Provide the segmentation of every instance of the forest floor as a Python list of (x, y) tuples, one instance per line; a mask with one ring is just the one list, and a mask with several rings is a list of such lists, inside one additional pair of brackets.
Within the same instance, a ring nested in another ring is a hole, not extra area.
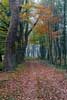
[(61, 71), (53, 67), (48, 66), (50, 65), (44, 64), (39, 63), (41, 62), (35, 61), (29, 61), (24, 64), (24, 67), (17, 68), (17, 70), (13, 72), (4, 73), (0, 73), (0, 100), (67, 100), (67, 73), (63, 71)]

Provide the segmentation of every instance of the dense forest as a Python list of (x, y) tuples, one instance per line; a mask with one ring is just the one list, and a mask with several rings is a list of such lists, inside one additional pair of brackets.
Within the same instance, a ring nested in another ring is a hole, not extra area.
[[(37, 58), (42, 60), (47, 61), (52, 64), (66, 66), (67, 59), (66, 54), (67, 56), (67, 43), (66, 45), (67, 39), (67, 33), (66, 35), (67, 29), (67, 21), (66, 0), (43, 0), (39, 1), (25, 0), (5, 0), (1, 0), (0, 3), (0, 60), (3, 64), (4, 71), (5, 70), (11, 70), (18, 64), (23, 62), (26, 57), (32, 59), (32, 57), (33, 55), (33, 58)], [(37, 49), (39, 50), (34, 50)], [(37, 53), (37, 57), (36, 55)]]
[[(66, 83), (67, 84), (67, 76), (66, 74), (67, 72), (67, 0), (0, 0), (0, 73), (0, 81), (1, 79), (0, 86), (3, 91), (4, 87), (3, 89), (1, 82), (2, 82), (5, 80), (9, 81), (6, 83), (4, 83), (4, 86), (8, 88), (9, 83), (10, 81), (9, 80), (11, 79), (12, 84), (16, 85), (15, 84), (15, 79), (17, 76), (16, 82), (18, 85), (17, 81), (19, 80), (19, 86), (25, 82), (29, 81), (33, 81), (30, 83), (34, 86), (32, 87), (31, 85), (31, 88), (35, 88), (34, 82), (37, 83), (38, 90), (37, 95), (40, 95), (41, 95), (41, 99), (40, 98), (40, 96), (38, 97), (39, 99), (32, 99), (34, 98), (26, 99), (18, 99), (18, 97), (15, 99), (12, 98), (14, 97), (7, 98), (9, 99), (3, 99), (9, 96), (4, 97), (0, 97), (1, 99), (0, 100), (58, 100), (66, 100), (67, 96), (67, 92), (65, 91), (65, 95), (63, 97), (65, 98), (59, 98), (58, 94), (56, 94), (52, 97), (53, 91), (55, 92), (54, 90), (49, 90), (52, 89), (51, 87), (50, 89), (51, 85), (50, 81), (54, 86), (54, 83), (53, 82), (57, 80), (59, 82), (57, 86), (57, 91), (59, 87), (60, 94), (59, 95), (63, 94), (61, 90), (60, 84), (64, 79), (64, 84), (63, 86), (65, 90), (65, 86)], [(48, 97), (45, 91), (45, 97), (41, 94), (40, 87), (44, 89), (45, 88), (47, 92), (49, 91), (49, 95)], [(45, 87), (42, 87), (45, 82), (48, 84), (49, 89), (48, 89), (46, 84)], [(59, 70), (62, 70), (62, 74), (61, 72), (56, 72), (56, 69), (57, 71), (59, 67)], [(19, 70), (18, 74), (14, 72), (13, 74), (13, 71), (17, 71), (17, 69)], [(12, 74), (12, 77), (3, 79), (4, 77), (8, 77), (11, 76)], [(7, 89), (9, 91), (13, 91), (11, 87), (10, 90)], [(1, 93), (1, 91), (0, 89), (0, 94), (3, 96)], [(4, 92), (5, 94), (6, 92), (6, 90), (5, 89)], [(43, 79), (42, 81), (40, 80), (40, 78)], [(52, 78), (53, 78), (54, 81), (52, 82)], [(43, 80), (43, 83), (42, 84), (39, 82), (42, 82)], [(8, 94), (11, 95), (11, 93), (6, 93)], [(57, 95), (57, 98), (53, 98), (56, 96)], [(44, 77), (46, 77), (46, 80), (44, 80), (45, 79)], [(66, 78), (61, 78), (61, 77), (65, 77)], [(50, 96), (50, 92), (52, 93)], [(54, 89), (56, 86), (56, 84), (55, 85)], [(29, 92), (32, 90), (30, 88), (30, 91)], [(27, 76), (28, 80), (26, 78)], [(55, 80), (54, 80), (55, 78), (57, 79)], [(21, 92), (23, 90), (22, 88)], [(21, 70), (23, 69), (24, 71)], [(6, 75), (9, 74), (11, 75)], [(66, 88), (67, 90), (67, 85)], [(39, 65), (39, 69), (38, 67)], [(20, 75), (21, 73), (21, 77)], [(24, 79), (23, 77), (24, 75)], [(30, 80), (29, 79), (30, 76)]]

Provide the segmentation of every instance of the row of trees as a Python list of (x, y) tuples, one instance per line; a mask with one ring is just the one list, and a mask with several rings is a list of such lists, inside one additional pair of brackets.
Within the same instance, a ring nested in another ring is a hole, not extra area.
[[(0, 9), (1, 7), (0, 13), (1, 11), (0, 20), (0, 32), (2, 41), (0, 42), (4, 41), (3, 46), (4, 44), (4, 56), (5, 54), (4, 61), (4, 70), (7, 71), (12, 70), (16, 65), (17, 64), (23, 62), (25, 57), (25, 53), (28, 42), (28, 41), (32, 42), (34, 41), (38, 41), (35, 43), (40, 44), (40, 49), (41, 57), (39, 58), (43, 59), (47, 59), (50, 63), (57, 64), (59, 60), (59, 65), (63, 61), (66, 66), (66, 1), (63, 1), (59, 2), (59, 0), (55, 1), (54, 0), (48, 1), (44, 0), (40, 2), (42, 4), (37, 4), (31, 0), (9, 0), (9, 4), (8, 1), (2, 0), (4, 1), (0, 3)], [(32, 32), (34, 37), (34, 35), (38, 38), (32, 40), (32, 37), (31, 39), (32, 34)], [(47, 57), (45, 57), (45, 55), (47, 52)], [(2, 36), (2, 34), (4, 39), (3, 41)], [(64, 6), (61, 5), (64, 3)], [(62, 26), (61, 28), (59, 27)], [(62, 28), (63, 26), (63, 30)], [(31, 36), (30, 35), (31, 33)]]
[[(45, 25), (47, 26), (40, 24), (39, 29), (37, 27), (38, 31), (36, 32), (41, 32), (40, 39), (41, 51), (40, 49), (41, 53), (41, 59), (45, 59), (49, 61), (50, 63), (55, 64), (65, 65), (66, 67), (66, 61), (67, 61), (66, 57), (67, 53), (67, 37), (66, 28), (67, 24), (66, 13), (67, 15), (66, 6), (67, 2), (63, 0), (60, 1), (58, 0), (53, 1), (55, 0), (48, 1), (50, 0), (45, 1), (47, 0), (43, 1), (43, 5), (51, 6), (52, 15), (51, 20), (48, 20), (48, 24)], [(42, 36), (42, 33), (46, 33), (48, 34), (43, 34)], [(44, 23), (44, 19), (43, 17), (43, 21)], [(41, 26), (41, 30), (40, 28)], [(47, 40), (47, 44), (46, 42)], [(50, 19), (50, 16), (49, 17)], [(45, 45), (46, 44), (48, 45)]]
[[(29, 0), (22, 0), (24, 1), (20, 0), (9, 0), (9, 6), (10, 8), (8, 14), (7, 11), (5, 17), (8, 16), (6, 17), (10, 17), (10, 21), (9, 22), (7, 27), (6, 25), (6, 32), (5, 30), (6, 34), (8, 29), (8, 32), (6, 42), (5, 51), (4, 64), (5, 68), (4, 66), (4, 70), (11, 70), (15, 67), (17, 63), (22, 63), (20, 62), (24, 60), (26, 48), (28, 40), (28, 37), (30, 33), (33, 29), (37, 23), (38, 21), (38, 17), (36, 20), (32, 26), (31, 28), (30, 26), (30, 24), (27, 20), (26, 22), (25, 15), (26, 13), (27, 15), (29, 11), (30, 12), (28, 7), (31, 7), (30, 6), (30, 5), (29, 2), (30, 4)], [(4, 27), (3, 29), (2, 24), (3, 26), (2, 22), (2, 18), (3, 14), (1, 16), (1, 27), (2, 31), (4, 31)], [(5, 15), (5, 10), (2, 12), (2, 8), (1, 10), (1, 14), (2, 13), (4, 13)], [(0, 4), (3, 9), (4, 5), (1, 3), (2, 4)], [(23, 20), (22, 18), (21, 20), (21, 16), (23, 17), (24, 16)], [(27, 7), (26, 7), (28, 4), (29, 6)], [(24, 7), (21, 6), (24, 5)], [(29, 19), (29, 17), (26, 18)], [(9, 25), (9, 29), (8, 27)]]
[[(43, 14), (45, 14), (45, 11), (44, 9), (44, 13), (42, 9), (41, 10), (42, 14), (43, 13), (41, 17), (40, 21), (41, 19), (41, 21), (38, 22), (41, 23), (37, 25), (40, 25), (35, 28), (37, 29), (36, 33), (40, 33), (40, 37), (39, 42), (41, 49), (40, 48), (41, 52), (41, 58), (44, 59), (48, 60), (50, 63), (55, 64), (60, 64), (60, 65), (64, 64), (66, 67), (66, 59), (67, 51), (66, 53), (67, 49), (66, 43), (67, 41), (67, 37), (66, 28), (67, 22), (66, 15), (67, 11), (66, 10), (66, 6), (67, 2), (63, 0), (60, 1), (58, 0), (53, 1), (55, 0), (48, 1), (50, 0), (45, 1), (47, 0), (40, 2), (44, 4), (42, 5), (45, 6), (47, 5), (51, 9), (51, 15), (46, 16), (46, 19), (44, 15), (43, 17)], [(46, 25), (45, 23), (45, 19), (47, 20)], [(47, 40), (47, 47), (45, 44)], [(47, 57), (45, 57), (45, 55), (47, 52)], [(50, 11), (49, 9), (48, 11), (46, 11), (47, 12)], [(42, 22), (43, 20), (43, 24)]]

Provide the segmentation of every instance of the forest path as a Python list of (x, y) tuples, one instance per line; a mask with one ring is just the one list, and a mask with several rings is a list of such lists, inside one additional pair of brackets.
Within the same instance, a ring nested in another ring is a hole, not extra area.
[[(64, 75), (67, 74), (61, 71), (57, 70), (56, 69), (51, 67), (46, 64), (42, 64), (37, 61), (29, 61), (25, 63), (24, 66), (25, 66), (24, 68), (20, 68), (16, 71), (12, 73), (1, 73), (0, 76), (0, 100), (67, 100), (67, 77)], [(4, 75), (4, 79), (3, 77)]]

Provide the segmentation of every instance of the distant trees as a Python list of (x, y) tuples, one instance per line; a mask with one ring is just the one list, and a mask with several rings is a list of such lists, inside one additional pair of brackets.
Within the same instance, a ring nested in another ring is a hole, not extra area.
[[(58, 64), (62, 65), (61, 64), (63, 65), (63, 63), (66, 67), (66, 60), (67, 62), (66, 55), (66, 37), (67, 39), (66, 34), (66, 22), (67, 24), (66, 19), (66, 11), (67, 13), (66, 8), (66, 4), (67, 4), (66, 0), (60, 0), (62, 1), (57, 0), (53, 0), (49, 1), (49, 0), (46, 1), (42, 0), (43, 3), (41, 3), (45, 6), (46, 5), (51, 6), (53, 18), (49, 21), (49, 24), (50, 28), (51, 27), (49, 32), (47, 32), (51, 34), (50, 35), (48, 39), (49, 39), (49, 54), (48, 59), (50, 62), (51, 63)], [(50, 22), (51, 21), (52, 19), (52, 22)]]
[[(9, 0), (9, 4), (5, 1), (3, 2), (6, 2), (6, 5), (2, 5), (4, 4), (0, 3), (0, 7), (1, 8), (0, 13), (1, 13), (0, 18), (0, 32), (1, 36), (4, 35), (4, 39), (6, 42), (6, 46), (4, 43), (5, 49), (4, 48), (5, 53), (4, 62), (5, 69), (3, 70), (7, 71), (12, 70), (16, 65), (17, 64), (22, 62), (23, 60), (24, 62), (26, 48), (28, 43), (29, 37), (31, 32), (33, 32), (33, 36), (34, 34), (38, 34), (37, 40), (36, 42), (35, 37), (32, 42), (40, 44), (40, 47), (41, 59), (47, 59), (50, 63), (57, 64), (61, 64), (64, 59), (65, 66), (66, 64), (66, 6), (65, 4), (67, 3), (64, 3), (64, 10), (62, 5), (63, 4), (58, 1), (59, 0), (55, 1), (51, 0), (52, 1), (43, 1), (43, 4), (41, 1), (41, 4), (37, 4), (32, 1), (28, 0)], [(59, 27), (64, 25), (64, 29)], [(7, 41), (6, 39), (7, 36)], [(9, 7), (10, 5), (10, 9)], [(63, 13), (64, 11), (64, 15)], [(63, 19), (64, 17), (64, 21)]]

